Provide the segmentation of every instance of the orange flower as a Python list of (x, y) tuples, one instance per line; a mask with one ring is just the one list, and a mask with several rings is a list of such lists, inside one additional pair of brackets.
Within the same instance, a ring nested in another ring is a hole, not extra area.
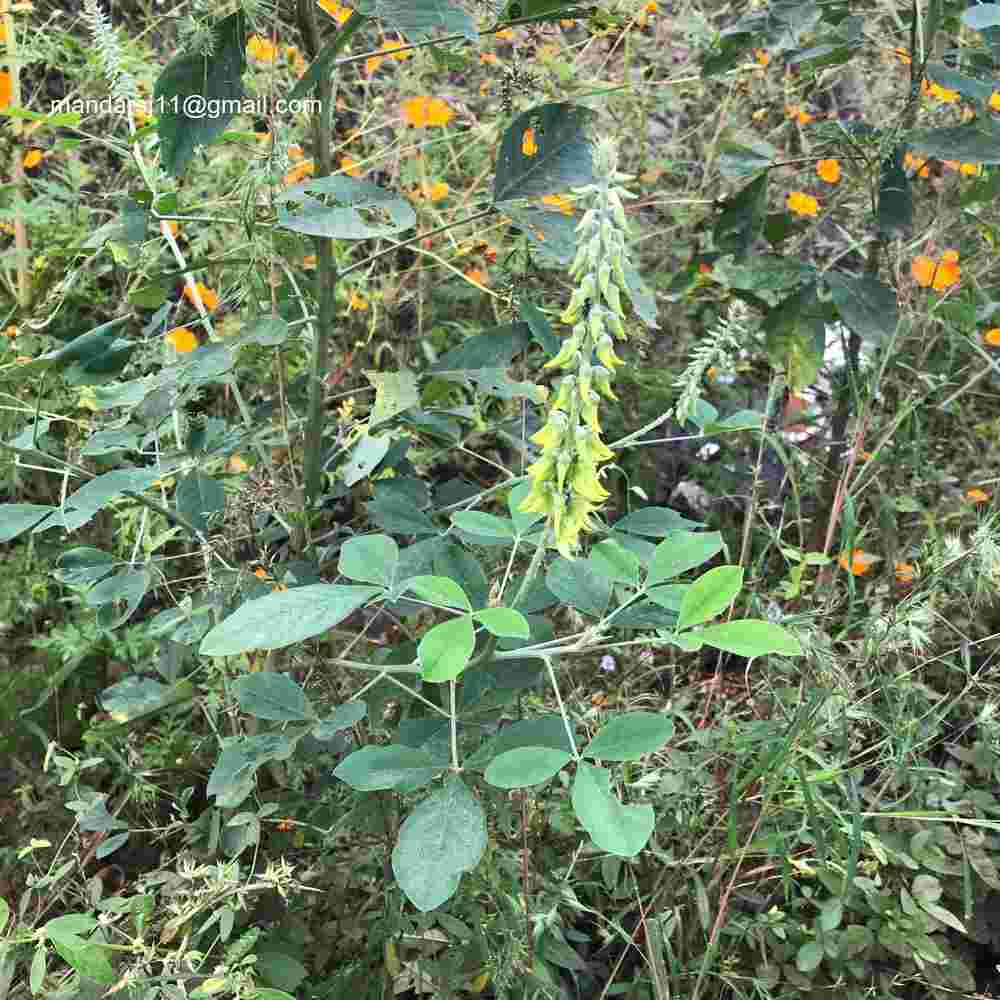
[(24, 169), (31, 169), (39, 165), (43, 159), (43, 154), (41, 150), (37, 149), (30, 149), (25, 155), (23, 159), (23, 165)]
[(317, 262), (317, 257), (314, 253), (303, 258), (302, 263), (302, 267), (307, 270), (315, 269)]
[[(1000, 91), (993, 91), (989, 100), (988, 105), (992, 111), (1000, 112)], [(1, 103), (0, 106), (4, 106)]]
[(480, 54), (480, 63), (487, 65), (495, 65), (499, 64), (499, 57), (494, 53), (484, 52)]
[(803, 126), (809, 124), (814, 120), (814, 116), (798, 105), (788, 105), (785, 110), (788, 117), (794, 119), (799, 125)]
[(996, 327), (988, 330), (983, 334), (983, 340), (988, 346), (993, 347), (1000, 348), (1000, 327)]
[(908, 52), (905, 48), (897, 48), (893, 50), (896, 58), (905, 65), (911, 65), (912, 60)]
[(450, 186), (445, 182), (439, 181), (434, 183), (424, 182), (416, 192), (417, 197), (425, 198), (432, 202), (436, 202), (447, 198), (450, 192)]
[(489, 263), (495, 263), (497, 259), (497, 250), (491, 246), (487, 246), (483, 252), (484, 259)]
[(798, 215), (805, 215), (816, 216), (818, 212), (818, 204), (817, 199), (803, 192), (793, 192), (788, 195), (786, 204), (789, 210)]
[(495, 39), (501, 42), (510, 43), (514, 41), (515, 37), (513, 30), (509, 29), (504, 29), (495, 33)]
[(573, 216), (573, 208), (572, 204), (565, 195), (559, 194), (543, 196), (541, 200), (543, 204), (553, 207), (557, 211), (568, 216)]
[(839, 565), (844, 569), (849, 571), (853, 576), (861, 576), (867, 574), (873, 567), (877, 557), (860, 549), (853, 549), (849, 559), (846, 553), (841, 555), (838, 560)]
[(199, 346), (199, 342), (197, 337), (191, 330), (186, 327), (180, 327), (172, 330), (165, 335), (165, 341), (169, 344), (180, 354), (190, 353), (196, 350)]
[(537, 154), (538, 148), (535, 138), (535, 132), (533, 128), (529, 127), (525, 131), (522, 138), (522, 152), (524, 156), (531, 157)]
[(13, 236), (15, 232), (13, 224), (6, 222), (0, 222), (0, 233), (7, 235)]
[(473, 282), (482, 286), (487, 286), (489, 282), (488, 276), (484, 270), (479, 268), (470, 268), (465, 271), (465, 277)]
[[(217, 307), (219, 300), (217, 293), (200, 282), (196, 282), (195, 286), (203, 304), (208, 311), (212, 311)], [(195, 303), (194, 298), (194, 294), (190, 285), (186, 285), (184, 289), (184, 295), (193, 306)]]
[(366, 298), (352, 288), (350, 293), (349, 306), (349, 311), (355, 310), (358, 311), (368, 311), (369, 304)]
[(824, 181), (831, 184), (835, 184), (839, 182), (841, 175), (841, 169), (838, 159), (822, 159), (817, 162), (816, 169), (817, 175)]
[(356, 161), (350, 155), (345, 155), (340, 158), (341, 169), (351, 177), (362, 177), (363, 171)]
[(293, 144), (288, 147), (288, 157), (290, 161), (297, 161), (302, 159), (305, 154), (300, 144)]
[(343, 6), (336, 0), (318, 0), (319, 5), (322, 9), (336, 20), (339, 24), (343, 25), (349, 18), (352, 12), (350, 8)]
[(267, 579), (268, 575), (266, 570), (262, 567), (259, 566), (254, 569), (254, 576), (258, 579), (263, 580)]
[(897, 562), (895, 565), (895, 577), (897, 581), (902, 584), (908, 584), (913, 582), (916, 577), (916, 570), (914, 565), (906, 562)]
[(932, 287), (937, 291), (943, 291), (959, 283), (961, 272), (958, 262), (958, 251), (949, 250), (942, 255), (941, 261), (936, 263), (933, 259), (924, 255), (920, 255), (914, 258), (911, 264), (911, 273), (916, 283), (922, 287)]
[(990, 499), (990, 494), (979, 488), (971, 488), (965, 492), (965, 498), (975, 504), (980, 504), (987, 503)]
[(404, 121), (415, 127), (444, 126), (454, 117), (454, 112), (445, 100), (437, 97), (422, 96), (405, 99), (401, 104), (401, 111)]
[(713, 268), (711, 264), (704, 261), (700, 261), (698, 267), (699, 273), (704, 274), (710, 274), (713, 272)]
[(179, 234), (179, 225), (176, 221), (168, 220), (164, 223), (171, 234), (175, 239)]
[(234, 454), (229, 460), (227, 464), (228, 471), (232, 473), (242, 473), (248, 471), (249, 467), (248, 463), (238, 454)]
[(277, 49), (274, 43), (268, 39), (255, 34), (251, 36), (247, 43), (246, 49), (249, 56), (259, 62), (266, 63), (271, 63), (275, 61), (277, 54)]
[(12, 85), (9, 72), (5, 71), (0, 71), (0, 109), (4, 109), (10, 106), (12, 98)]
[(277, 825), (276, 829), (281, 832), (287, 832), (293, 830), (293, 821), (290, 819), (282, 819)]
[(315, 172), (315, 165), (312, 160), (301, 162), (291, 169), (284, 177), (284, 182), (286, 186), (290, 186), (299, 183), (307, 177), (312, 176)]
[(923, 178), (929, 177), (929, 167), (925, 158), (918, 158), (908, 151), (904, 157), (904, 166), (910, 171), (917, 174)]
[(756, 49), (754, 52), (755, 57), (758, 64), (765, 67), (770, 64), (771, 59), (770, 55), (765, 49)]

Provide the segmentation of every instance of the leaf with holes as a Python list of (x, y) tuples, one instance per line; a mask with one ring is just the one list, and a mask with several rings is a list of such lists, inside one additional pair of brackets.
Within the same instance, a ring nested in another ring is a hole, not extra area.
[(364, 240), (395, 235), (414, 226), (417, 218), (413, 207), (403, 198), (368, 181), (339, 174), (308, 179), (281, 192), (275, 199), (278, 209), (278, 224), (284, 228), (309, 236), (353, 240)]

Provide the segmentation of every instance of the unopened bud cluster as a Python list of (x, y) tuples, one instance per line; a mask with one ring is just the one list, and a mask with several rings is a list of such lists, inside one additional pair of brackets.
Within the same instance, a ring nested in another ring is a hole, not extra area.
[(598, 410), (601, 398), (617, 400), (610, 386), (615, 368), (623, 363), (615, 354), (613, 338), (626, 340), (622, 294), (628, 295), (624, 269), (628, 262), (626, 243), (628, 228), (622, 199), (636, 197), (619, 185), (629, 177), (617, 171), (617, 149), (611, 141), (603, 138), (595, 146), (593, 159), (595, 182), (573, 192), (588, 208), (577, 227), (578, 249), (569, 274), (578, 283), (560, 319), (572, 327), (559, 352), (544, 366), (565, 372), (554, 393), (545, 426), (530, 439), (542, 448), (542, 455), (527, 469), (533, 486), (521, 506), (522, 511), (542, 513), (549, 518), (559, 552), (571, 558), (578, 544), (580, 533), (591, 529), (590, 515), (609, 497), (598, 476), (598, 465), (615, 455), (602, 441)]

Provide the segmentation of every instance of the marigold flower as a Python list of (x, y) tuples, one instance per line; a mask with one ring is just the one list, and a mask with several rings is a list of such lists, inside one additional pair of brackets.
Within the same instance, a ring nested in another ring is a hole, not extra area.
[(229, 458), (227, 465), (227, 470), (231, 473), (242, 473), (249, 470), (249, 465), (239, 454), (235, 454)]
[(860, 549), (854, 549), (849, 558), (846, 553), (841, 555), (838, 560), (839, 565), (844, 569), (849, 571), (852, 575), (857, 576), (865, 575), (870, 572), (876, 561), (877, 557)]
[(342, 25), (348, 20), (352, 13), (351, 9), (342, 5), (336, 0), (318, 0), (319, 6), (327, 13), (335, 19), (338, 23)]
[(190, 353), (196, 350), (200, 344), (197, 337), (188, 327), (178, 327), (166, 334), (164, 339), (169, 344), (180, 354)]
[(572, 202), (564, 195), (558, 194), (543, 196), (541, 200), (542, 204), (552, 207), (557, 211), (571, 217), (574, 213)]
[(277, 49), (274, 43), (268, 39), (257, 35), (252, 35), (247, 43), (246, 50), (249, 56), (259, 62), (266, 63), (270, 63), (275, 61), (277, 54)]
[(930, 82), (927, 92), (930, 96), (942, 103), (954, 103), (958, 102), (960, 98), (960, 94), (956, 91), (943, 87), (936, 83)]
[(22, 162), (24, 169), (31, 169), (39, 165), (43, 159), (43, 154), (41, 150), (37, 149), (30, 149), (25, 155)]
[(487, 274), (482, 268), (470, 268), (464, 272), (466, 278), (473, 282), (482, 286), (486, 286), (490, 283)]
[(1000, 327), (995, 327), (986, 331), (983, 335), (983, 339), (986, 344), (991, 347), (1000, 348)]
[(911, 152), (907, 152), (904, 157), (904, 166), (912, 173), (917, 174), (923, 178), (929, 177), (929, 166), (926, 159), (914, 156)]
[(535, 137), (535, 130), (529, 126), (525, 131), (522, 137), (522, 142), (521, 147), (523, 155), (527, 157), (531, 157), (537, 154), (538, 150), (538, 146)]
[(787, 116), (793, 119), (801, 126), (807, 125), (814, 120), (814, 116), (798, 105), (790, 105), (785, 108)]
[(834, 158), (818, 160), (816, 167), (817, 175), (824, 181), (831, 184), (835, 184), (839, 182), (841, 175), (841, 168), (838, 160)]
[[(998, 112), (1000, 112), (1000, 91), (994, 91), (987, 103), (991, 110)], [(1, 101), (0, 106), (4, 106)]]
[(975, 504), (980, 504), (987, 503), (990, 499), (990, 495), (985, 491), (980, 488), (971, 488), (965, 492), (965, 498)]
[(450, 190), (450, 186), (445, 182), (439, 181), (434, 183), (424, 182), (421, 187), (417, 192), (418, 196), (425, 198), (432, 202), (440, 201), (448, 197)]
[(789, 193), (786, 204), (789, 210), (798, 215), (803, 215), (816, 216), (818, 212), (818, 202), (816, 198), (803, 192), (796, 192)]
[(903, 48), (894, 48), (894, 54), (899, 61), (905, 65), (911, 65), (912, 60), (907, 49)]
[(895, 565), (895, 577), (897, 581), (902, 584), (912, 583), (916, 577), (916, 569), (913, 564), (905, 562), (897, 562)]
[(349, 305), (349, 310), (360, 311), (367, 311), (369, 307), (368, 300), (358, 292), (352, 288), (350, 292)]
[(304, 257), (302, 261), (302, 267), (307, 270), (315, 269), (317, 265), (317, 255), (311, 254)]
[(981, 171), (981, 166), (977, 163), (962, 163), (959, 168), (961, 173), (965, 176), (977, 176)]
[(405, 99), (401, 104), (401, 113), (404, 121), (415, 127), (435, 127), (447, 125), (454, 116), (454, 112), (445, 100), (439, 97), (421, 96)]
[(958, 262), (958, 251), (946, 251), (938, 263), (926, 255), (919, 255), (912, 260), (911, 267), (911, 273), (916, 283), (922, 287), (931, 287), (936, 291), (943, 291), (959, 283), (961, 272)]
[(12, 99), (12, 85), (10, 75), (8, 71), (0, 71), (0, 109), (4, 109), (10, 106)]
[(342, 171), (352, 177), (357, 178), (363, 176), (363, 171), (354, 158), (348, 155), (345, 155), (340, 158), (340, 164)]
[(294, 162), (302, 159), (305, 155), (302, 147), (298, 144), (293, 144), (288, 147), (287, 153), (290, 161)]
[(480, 54), (480, 62), (485, 65), (499, 65), (499, 57), (494, 53), (484, 52)]
[[(219, 302), (219, 298), (216, 292), (206, 286), (201, 282), (195, 282), (195, 288), (206, 310), (211, 311), (215, 309)], [(195, 298), (191, 285), (185, 285), (183, 294), (192, 305), (196, 305)]]
[(758, 64), (766, 67), (771, 62), (771, 56), (765, 49), (756, 49), (753, 53)]
[(311, 160), (300, 162), (289, 171), (283, 179), (286, 186), (291, 186), (299, 183), (315, 173), (315, 163)]

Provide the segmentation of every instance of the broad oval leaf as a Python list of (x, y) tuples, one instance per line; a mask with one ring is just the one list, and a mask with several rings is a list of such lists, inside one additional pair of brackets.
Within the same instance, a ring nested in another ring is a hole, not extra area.
[(456, 891), (463, 873), (472, 869), (479, 863), (487, 844), (486, 816), (481, 805), (458, 776), (454, 776), (439, 790), (420, 803), (403, 824), (392, 857), (393, 870), (400, 887), (410, 901), (422, 912), (432, 910), (452, 897)]
[(637, 510), (615, 522), (614, 527), (615, 531), (625, 532), (632, 535), (663, 538), (681, 529), (693, 529), (701, 527), (699, 523), (690, 520), (669, 507), (648, 507)]
[[(365, 180), (339, 174), (308, 179), (285, 190), (275, 199), (278, 206), (278, 224), (284, 228), (307, 235), (339, 239), (362, 240), (393, 235), (413, 227), (416, 222), (416, 214), (409, 202), (394, 193)], [(289, 204), (297, 204), (299, 208), (289, 208)], [(326, 197), (326, 202), (319, 199), (317, 195)]]
[(115, 722), (121, 723), (192, 698), (195, 694), (195, 688), (190, 681), (182, 680), (172, 685), (167, 685), (148, 678), (141, 678), (133, 675), (104, 690), (100, 696), (102, 706)]
[(543, 747), (522, 747), (505, 752), (495, 758), (486, 769), (484, 776), (486, 781), (495, 787), (504, 788), (518, 788), (538, 785), (550, 779), (572, 760), (572, 756), (564, 751)]
[(601, 729), (582, 752), (584, 756), (603, 760), (622, 761), (635, 761), (647, 754), (661, 749), (674, 733), (673, 719), (660, 713), (636, 712), (615, 717)]
[(341, 548), (338, 566), (339, 572), (350, 579), (389, 586), (393, 581), (399, 554), (397, 543), (388, 535), (365, 535), (352, 538), (344, 542)]
[(0, 543), (5, 543), (41, 523), (59, 508), (52, 506), (29, 504), (0, 504)]
[(703, 623), (728, 608), (738, 595), (743, 583), (744, 568), (738, 566), (721, 566), (708, 571), (691, 584), (684, 593), (681, 603), (676, 628), (679, 630)]
[(594, 617), (602, 617), (610, 600), (613, 583), (607, 577), (600, 575), (584, 560), (569, 560), (560, 556), (550, 567), (547, 573), (545, 582), (549, 591), (566, 604)]
[(824, 276), (834, 302), (844, 323), (859, 336), (868, 341), (882, 342), (892, 336), (895, 331), (899, 316), (896, 292), (871, 275), (857, 275), (828, 271)]
[(269, 671), (243, 675), (233, 682), (233, 691), (243, 711), (257, 718), (275, 721), (300, 721), (313, 718), (315, 714), (302, 689), (286, 674)]
[(482, 624), (493, 635), (504, 638), (530, 639), (530, 625), (522, 613), (516, 610), (502, 607), (494, 607), (480, 610), (473, 613), (473, 618)]
[(222, 808), (237, 808), (253, 790), (255, 774), (258, 768), (268, 761), (288, 759), (294, 751), (296, 742), (286, 736), (278, 734), (264, 734), (242, 739), (232, 740), (225, 745), (209, 777), (206, 793), (216, 799), (216, 805)]
[(350, 754), (334, 770), (334, 776), (358, 791), (370, 791), (394, 789), (411, 791), (431, 782), (445, 767), (425, 750), (397, 745), (384, 746), (366, 746)]
[(671, 580), (711, 559), (723, 549), (723, 539), (719, 532), (696, 533), (685, 531), (672, 531), (657, 547), (652, 558), (647, 579), (647, 588)]
[(418, 42), (431, 38), (436, 30), (449, 34), (461, 34), (474, 43), (478, 40), (478, 33), (474, 19), (460, 7), (445, 0), (359, 0), (358, 9), (363, 14), (376, 17), (386, 25), (400, 32), (410, 41)]
[(248, 601), (227, 618), (208, 632), (199, 646), (199, 654), (207, 656), (230, 656), (257, 649), (278, 649), (315, 636), (336, 625), (381, 592), (381, 588), (343, 585), (315, 584), (280, 592), (274, 592), (256, 600)]
[(745, 619), (709, 626), (688, 635), (712, 647), (743, 656), (752, 657), (773, 653), (792, 656), (802, 655), (801, 645), (796, 637), (786, 629), (776, 624), (762, 620)]
[(635, 554), (613, 539), (604, 539), (591, 549), (587, 561), (596, 573), (616, 583), (622, 583), (632, 586), (637, 586), (642, 564)]
[(469, 534), (497, 540), (513, 540), (516, 534), (513, 523), (507, 519), (498, 517), (485, 512), (473, 511), (460, 511), (452, 515), (452, 522), (463, 531)]
[(590, 109), (569, 103), (550, 103), (529, 110), (518, 116), (503, 136), (498, 157), (494, 186), (494, 202), (499, 203), (517, 199), (534, 199), (563, 192), (591, 183), (593, 179), (592, 147), (586, 131), (597, 116)]
[(651, 805), (623, 805), (610, 790), (610, 774), (605, 770), (581, 760), (578, 764), (572, 792), (572, 804), (575, 813), (591, 838), (600, 849), (619, 856), (632, 857), (645, 847), (652, 833), (654, 825), (654, 812)]
[(316, 739), (322, 741), (330, 741), (337, 733), (349, 728), (366, 717), (367, 713), (367, 704), (360, 701), (351, 701), (337, 707), (332, 716), (319, 722), (312, 730), (312, 736)]
[(421, 666), (421, 677), (425, 681), (438, 683), (455, 679), (463, 672), (471, 657), (475, 644), (473, 620), (468, 614), (439, 624), (425, 633), (418, 646), (418, 655)]
[(413, 593), (419, 598), (429, 603), (446, 607), (458, 608), (465, 611), (471, 611), (471, 605), (467, 596), (459, 584), (447, 577), (428, 575), (422, 575), (406, 580), (401, 587), (401, 594)]

